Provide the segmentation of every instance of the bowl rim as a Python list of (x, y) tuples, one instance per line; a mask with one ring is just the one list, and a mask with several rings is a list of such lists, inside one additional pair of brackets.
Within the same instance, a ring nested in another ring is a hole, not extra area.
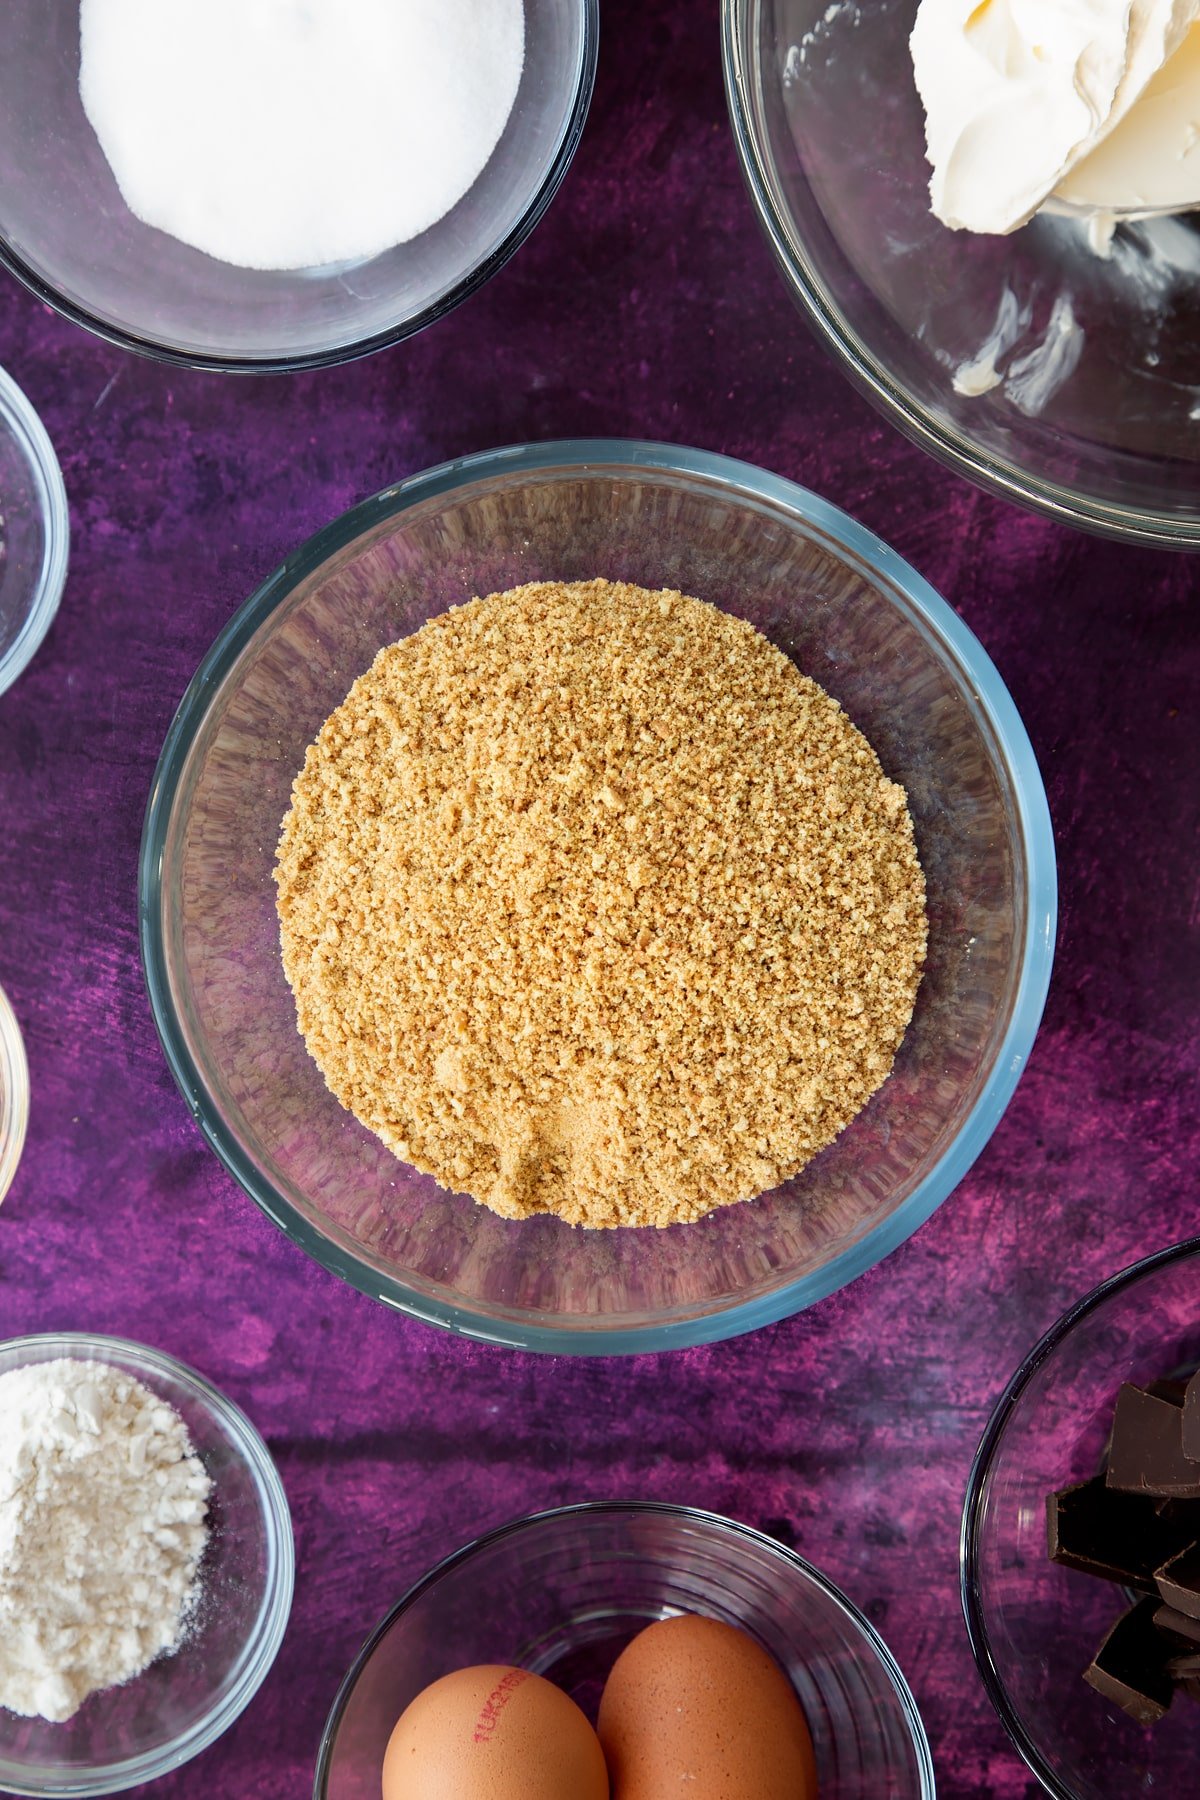
[(46, 429), (28, 397), (7, 371), (0, 367), (0, 425), (6, 427), (21, 450), (39, 492), (44, 541), (41, 566), (24, 620), (8, 652), (0, 656), (0, 696), (20, 677), (42, 643), (57, 612), (67, 575), (70, 531), (68, 502), (60, 464)]
[(30, 1089), (28, 1062), (19, 1022), (4, 989), (0, 986), (0, 1203), (4, 1200), (15, 1178), (23, 1151), (29, 1115)]
[(575, 90), (556, 148), (545, 173), (502, 239), (437, 298), (406, 319), (340, 346), (293, 355), (245, 355), (226, 352), (200, 352), (184, 349), (152, 334), (112, 323), (61, 291), (29, 264), (0, 231), (0, 265), (8, 269), (33, 295), (74, 324), (123, 349), (170, 365), (208, 372), (250, 374), (288, 373), (335, 366), (362, 358), (407, 339), (449, 314), (502, 268), (530, 236), (553, 202), (577, 149), (589, 111), (598, 60), (599, 0), (570, 0), (579, 10), (582, 27)]
[[(1057, 910), (1054, 843), (1044, 787), (1028, 735), (996, 668), (973, 633), (924, 578), (876, 536), (833, 504), (780, 476), (716, 453), (642, 441), (602, 439), (554, 441), (479, 452), (435, 466), (364, 500), (307, 541), (256, 589), (221, 630), (185, 692), (166, 735), (150, 789), (139, 858), (138, 905), (141, 957), (152, 1013), (169, 1067), (200, 1129), (230, 1174), (270, 1218), (322, 1266), (375, 1297), (415, 1317), (487, 1343), (559, 1354), (635, 1354), (718, 1341), (791, 1316), (870, 1268), (918, 1229), (963, 1178), (994, 1132), (1022, 1073), (1041, 1017), (1050, 978)], [(211, 699), (253, 636), (299, 581), (355, 539), (411, 507), (491, 477), (563, 472), (568, 469), (641, 471), (720, 484), (753, 503), (766, 501), (827, 532), (845, 557), (896, 588), (962, 671), (1006, 761), (1026, 856), (1025, 935), (1014, 1003), (988, 1080), (945, 1152), (895, 1212), (819, 1268), (754, 1300), (737, 1299), (684, 1319), (612, 1326), (603, 1313), (570, 1328), (502, 1310), (486, 1315), (465, 1302), (416, 1293), (395, 1275), (384, 1276), (314, 1229), (255, 1169), (207, 1107), (203, 1080), (189, 1053), (172, 1000), (161, 925), (163, 851), (180, 774)]]
[(727, 104), (738, 161), (756, 215), (789, 292), (820, 341), (869, 400), (910, 440), (976, 485), (1058, 521), (1095, 534), (1174, 550), (1200, 547), (1200, 510), (1191, 518), (1124, 506), (1028, 473), (1017, 464), (979, 449), (967, 434), (935, 419), (889, 374), (851, 324), (772, 196), (769, 174), (753, 128), (752, 79), (744, 47), (760, 13), (762, 0), (722, 0), (721, 26), (723, 70)]
[(6, 1361), (35, 1353), (33, 1360), (44, 1361), (58, 1355), (132, 1366), (152, 1387), (156, 1377), (176, 1383), (213, 1416), (254, 1478), (262, 1512), (267, 1553), (267, 1582), (254, 1624), (243, 1648), (241, 1674), (223, 1700), (185, 1730), (156, 1748), (134, 1756), (69, 1769), (37, 1771), (37, 1785), (30, 1785), (31, 1769), (0, 1754), (0, 1785), (14, 1793), (46, 1800), (52, 1797), (114, 1794), (166, 1774), (199, 1754), (228, 1729), (254, 1697), (275, 1660), (287, 1626), (294, 1590), (295, 1552), (290, 1510), (280, 1475), (260, 1433), (243, 1411), (196, 1369), (164, 1352), (126, 1338), (81, 1331), (30, 1334), (0, 1341), (0, 1356)]
[(1030, 1381), (1079, 1323), (1121, 1291), (1162, 1268), (1200, 1254), (1200, 1234), (1153, 1252), (1111, 1275), (1065, 1311), (1039, 1339), (1004, 1388), (988, 1420), (969, 1473), (960, 1526), (960, 1599), (970, 1646), (987, 1695), (1019, 1755), (1054, 1800), (1084, 1800), (1061, 1782), (1021, 1723), (1020, 1713), (1012, 1703), (992, 1651), (976, 1576), (979, 1563), (984, 1494), (996, 1452), (1012, 1414)]
[(893, 1654), (875, 1627), (846, 1594), (795, 1550), (751, 1526), (707, 1509), (659, 1501), (607, 1500), (562, 1505), (526, 1514), (481, 1534), (443, 1558), (410, 1586), (369, 1634), (341, 1681), (323, 1729), (314, 1777), (313, 1800), (328, 1800), (326, 1785), (334, 1739), (355, 1686), (378, 1646), (397, 1619), (451, 1570), (506, 1539), (565, 1520), (602, 1515), (669, 1516), (683, 1522), (697, 1522), (770, 1551), (786, 1565), (789, 1573), (818, 1588), (850, 1620), (882, 1666), (896, 1695), (916, 1758), (923, 1800), (935, 1800), (936, 1788), (931, 1750), (915, 1698)]

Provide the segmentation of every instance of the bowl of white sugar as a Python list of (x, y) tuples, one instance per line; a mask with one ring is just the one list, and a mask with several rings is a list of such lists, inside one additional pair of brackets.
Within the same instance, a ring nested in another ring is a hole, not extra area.
[(0, 1789), (24, 1795), (97, 1795), (124, 1791), (173, 1769), (212, 1743), (248, 1705), (274, 1660), (289, 1616), (295, 1556), (286, 1495), (264, 1442), (245, 1416), (200, 1375), (158, 1351), (126, 1341), (79, 1332), (21, 1338), (0, 1345)]
[(542, 217), (564, 176), (583, 128), (595, 73), (599, 0), (181, 0), (167, 8), (155, 0), (8, 0), (0, 27), (0, 259), (37, 294), (74, 320), (129, 348), (195, 367), (263, 371), (337, 363), (398, 341), (442, 316), (500, 268)]

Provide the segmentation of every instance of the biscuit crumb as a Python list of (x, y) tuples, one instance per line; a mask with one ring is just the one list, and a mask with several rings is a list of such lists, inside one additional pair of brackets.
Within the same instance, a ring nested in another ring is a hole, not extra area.
[(457, 606), (381, 652), (309, 746), (282, 828), (275, 873), (283, 959), (304, 1040), (333, 1094), (402, 1159), (511, 1219), (547, 1212), (584, 1227), (670, 1226), (778, 1186), (837, 1136), (885, 1079), (912, 1013), (926, 949), (925, 889), (905, 796), (836, 702), (748, 624), (684, 594), (600, 581), (535, 583)]

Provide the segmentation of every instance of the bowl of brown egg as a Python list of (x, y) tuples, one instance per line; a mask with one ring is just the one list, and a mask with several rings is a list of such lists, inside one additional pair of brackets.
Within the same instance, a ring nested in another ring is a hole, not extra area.
[(574, 1505), (517, 1520), (447, 1557), (396, 1605), (368, 1640), (342, 1685), (323, 1735), (314, 1790), (315, 1800), (403, 1799), (442, 1793), (475, 1800), (608, 1800), (610, 1791), (626, 1800), (688, 1788), (754, 1794), (757, 1800), (933, 1800), (935, 1779), (925, 1734), (905, 1679), (873, 1627), (837, 1589), (798, 1555), (743, 1524), (687, 1507), (644, 1503)]

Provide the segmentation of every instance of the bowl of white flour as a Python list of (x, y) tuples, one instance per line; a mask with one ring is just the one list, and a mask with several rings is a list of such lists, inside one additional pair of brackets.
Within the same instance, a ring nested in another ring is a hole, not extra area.
[(210, 1744), (247, 1706), (274, 1660), (289, 1616), (295, 1556), (286, 1495), (264, 1442), (245, 1416), (202, 1377), (160, 1352), (124, 1340), (73, 1333), (22, 1338), (0, 1345), (0, 1789), (26, 1795), (97, 1795), (123, 1791), (174, 1768)]
[(77, 0), (47, 9), (43, 0), (8, 0), (0, 33), (0, 259), (44, 300), (112, 341), (189, 366), (263, 371), (336, 363), (395, 342), (442, 316), (504, 264), (545, 213), (570, 162), (586, 117), (597, 59), (598, 0), (175, 0)]

